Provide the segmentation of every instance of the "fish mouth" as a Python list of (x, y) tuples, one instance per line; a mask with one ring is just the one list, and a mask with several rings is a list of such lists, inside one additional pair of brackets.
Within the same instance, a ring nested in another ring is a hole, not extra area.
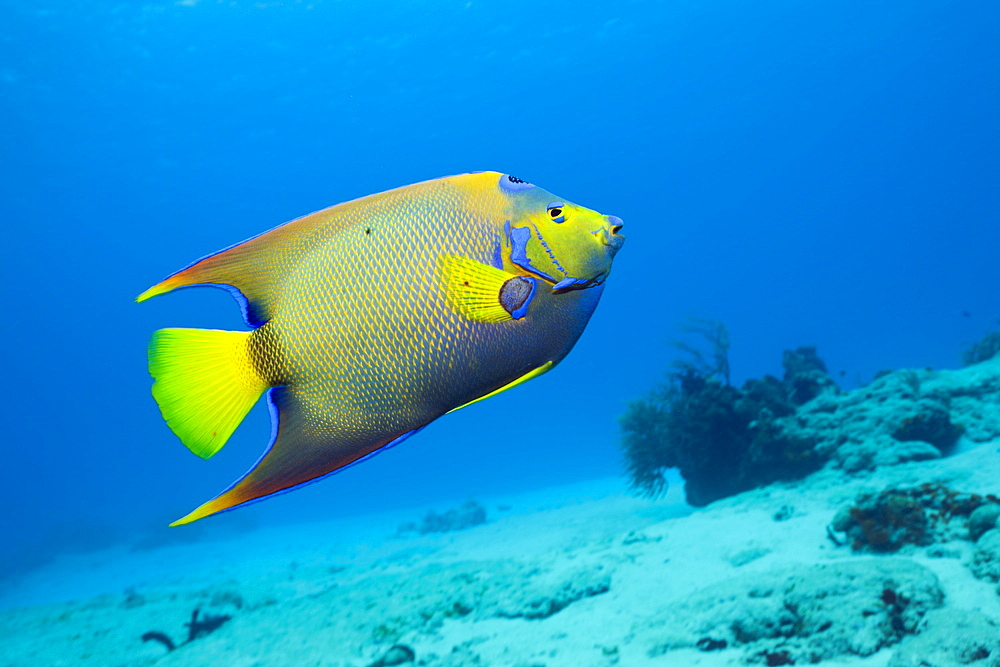
[(609, 226), (594, 233), (603, 244), (609, 247), (612, 254), (616, 253), (624, 244), (626, 237), (618, 232), (624, 227), (622, 219), (616, 216), (610, 215), (606, 217)]

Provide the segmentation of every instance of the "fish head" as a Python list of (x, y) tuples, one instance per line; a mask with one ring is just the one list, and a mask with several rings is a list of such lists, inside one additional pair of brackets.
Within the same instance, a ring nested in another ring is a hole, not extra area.
[(509, 200), (508, 217), (505, 228), (509, 250), (509, 260), (522, 269), (553, 283), (552, 289), (557, 292), (575, 289), (583, 289), (604, 283), (610, 273), (613, 258), (624, 243), (625, 238), (620, 232), (624, 224), (618, 216), (604, 215), (560, 198), (543, 189), (510, 175), (500, 175), (499, 186)]

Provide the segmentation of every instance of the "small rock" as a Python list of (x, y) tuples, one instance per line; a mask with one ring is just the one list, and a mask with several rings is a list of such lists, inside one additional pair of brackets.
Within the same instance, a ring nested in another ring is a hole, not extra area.
[(949, 450), (955, 443), (962, 433), (962, 429), (951, 422), (949, 412), (944, 403), (938, 400), (926, 399), (921, 399), (911, 406), (900, 416), (895, 428), (891, 434), (894, 439), (903, 442), (910, 442), (917, 441), (929, 443), (942, 452)]
[(541, 572), (507, 591), (497, 603), (495, 615), (502, 618), (521, 618), (529, 620), (540, 620), (550, 617), (570, 605), (582, 599), (603, 594), (610, 590), (611, 572), (599, 566), (582, 566), (572, 571), (560, 572)]
[(244, 605), (244, 601), (242, 597), (238, 592), (231, 590), (221, 590), (213, 593), (209, 604), (214, 607), (221, 607), (229, 605), (237, 609), (242, 609)]
[(468, 500), (459, 507), (448, 510), (442, 513), (438, 513), (432, 510), (427, 513), (420, 523), (408, 522), (399, 525), (397, 531), (400, 534), (415, 532), (422, 535), (462, 530), (486, 523), (487, 515), (485, 508), (474, 500)]
[(977, 542), (970, 568), (973, 574), (978, 578), (993, 582), (1000, 581), (1000, 528), (994, 528), (983, 534)]
[(837, 532), (847, 532), (855, 523), (851, 515), (852, 506), (848, 505), (840, 508), (835, 515), (831, 523), (831, 528)]
[(950, 548), (938, 545), (927, 548), (926, 555), (929, 558), (954, 559), (959, 559), (962, 555), (962, 550), (955, 548)]
[(729, 643), (725, 640), (718, 640), (710, 637), (706, 637), (696, 641), (696, 647), (700, 650), (706, 652), (726, 649)]
[(650, 537), (642, 532), (638, 533), (634, 531), (630, 531), (623, 539), (622, 544), (627, 546), (639, 543), (658, 542), (662, 541), (662, 536)]
[(985, 533), (998, 525), (998, 520), (1000, 520), (1000, 504), (990, 502), (983, 505), (973, 511), (969, 518), (969, 529), (970, 539), (975, 542)]
[(772, 552), (770, 549), (761, 547), (752, 547), (739, 551), (728, 558), (729, 562), (735, 567), (740, 567), (765, 556)]
[(143, 606), (146, 602), (144, 597), (133, 588), (128, 588), (125, 592), (125, 597), (121, 604), (122, 607), (126, 609), (131, 609)]
[(786, 521), (794, 516), (795, 509), (793, 506), (785, 504), (780, 507), (771, 518), (776, 522), (781, 522)]
[(409, 646), (398, 644), (393, 646), (378, 660), (370, 665), (370, 667), (393, 667), (415, 662), (415, 652)]

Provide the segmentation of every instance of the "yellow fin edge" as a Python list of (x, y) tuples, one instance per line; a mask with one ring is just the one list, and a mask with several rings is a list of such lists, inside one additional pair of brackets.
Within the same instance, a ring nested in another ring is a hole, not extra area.
[(447, 414), (454, 412), (480, 401), (497, 395), (514, 387), (537, 377), (548, 371), (554, 366), (554, 362), (549, 361), (544, 364), (496, 390), (466, 403), (449, 411)]
[(135, 300), (138, 304), (151, 298), (171, 291), (179, 286), (179, 281), (174, 280), (174, 276), (167, 279), (149, 288), (139, 295)]
[(175, 527), (188, 524), (230, 508), (223, 503), (219, 503), (217, 498), (204, 503), (194, 510), (183, 517), (169, 524), (169, 527)]

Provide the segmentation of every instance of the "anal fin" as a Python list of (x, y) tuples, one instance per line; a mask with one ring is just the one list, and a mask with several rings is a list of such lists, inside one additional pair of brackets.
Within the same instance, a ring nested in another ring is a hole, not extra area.
[(332, 436), (316, 430), (303, 416), (302, 406), (292, 390), (286, 387), (278, 387), (268, 390), (268, 404), (272, 422), (272, 435), (266, 450), (250, 470), (217, 496), (169, 525), (178, 526), (296, 489), (348, 468), (400, 443), (421, 430), (423, 425), (403, 432), (386, 436)]

